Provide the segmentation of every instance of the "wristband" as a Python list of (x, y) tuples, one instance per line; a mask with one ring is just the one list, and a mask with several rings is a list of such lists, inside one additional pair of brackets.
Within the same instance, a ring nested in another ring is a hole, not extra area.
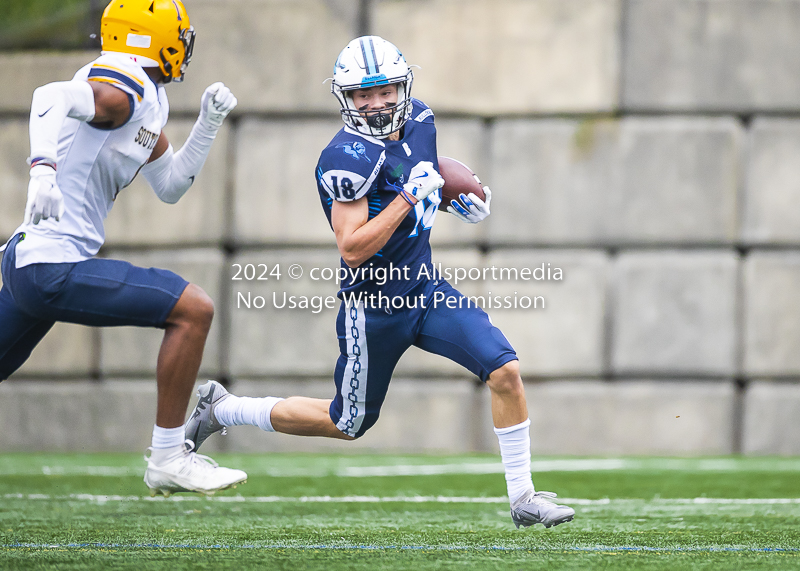
[(43, 157), (38, 157), (29, 159), (30, 168), (37, 166), (48, 166), (57, 171), (56, 167), (56, 163), (47, 158)]
[(420, 201), (412, 202), (411, 198), (407, 192), (403, 189), (398, 193), (406, 200), (406, 202), (413, 207), (417, 206), (415, 205)]

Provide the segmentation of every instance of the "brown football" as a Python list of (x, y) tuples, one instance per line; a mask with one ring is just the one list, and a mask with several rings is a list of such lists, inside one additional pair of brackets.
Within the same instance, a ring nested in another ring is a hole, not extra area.
[(452, 200), (457, 199), (461, 193), (467, 195), (473, 193), (482, 200), (485, 200), (485, 195), (482, 189), (482, 185), (477, 177), (469, 167), (459, 161), (448, 157), (438, 156), (439, 170), (440, 174), (445, 181), (442, 190), (442, 201), (439, 206), (439, 210), (446, 211)]

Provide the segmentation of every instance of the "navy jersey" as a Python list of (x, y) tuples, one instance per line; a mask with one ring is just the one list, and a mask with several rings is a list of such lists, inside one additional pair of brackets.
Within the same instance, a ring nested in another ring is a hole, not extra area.
[[(431, 161), (438, 172), (436, 137), (433, 112), (421, 101), (413, 99), (412, 115), (402, 128), (400, 141), (372, 138), (347, 127), (342, 128), (322, 152), (316, 170), (317, 186), (324, 211), (330, 224), (333, 201), (347, 202), (364, 198), (368, 200), (370, 221), (395, 199), (407, 181), (412, 168), (421, 161)], [(437, 190), (415, 206), (397, 228), (383, 248), (362, 265), (354, 280), (352, 274), (342, 282), (340, 292), (362, 292), (368, 295), (380, 292), (387, 297), (402, 296), (418, 290), (433, 275), (429, 237), (441, 199), (441, 190)], [(374, 271), (384, 267), (383, 274)], [(427, 266), (427, 271), (420, 271), (421, 266)], [(342, 267), (348, 268), (342, 259)], [(386, 274), (392, 268), (391, 274)]]

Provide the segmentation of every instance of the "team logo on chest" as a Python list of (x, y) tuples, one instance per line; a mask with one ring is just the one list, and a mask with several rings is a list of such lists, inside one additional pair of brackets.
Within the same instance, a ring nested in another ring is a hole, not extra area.
[(357, 160), (364, 159), (368, 162), (372, 162), (366, 154), (366, 147), (362, 143), (358, 142), (353, 142), (351, 143), (342, 143), (336, 146), (336, 148), (342, 148), (344, 152), (352, 157)]
[(159, 137), (159, 134), (152, 132), (148, 130), (143, 127), (142, 126), (139, 130), (135, 139), (135, 142), (139, 144), (148, 150), (152, 150), (154, 147)]

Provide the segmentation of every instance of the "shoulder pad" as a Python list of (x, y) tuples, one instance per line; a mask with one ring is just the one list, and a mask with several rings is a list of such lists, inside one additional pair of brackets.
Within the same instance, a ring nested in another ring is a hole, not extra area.
[(414, 121), (422, 123), (434, 123), (434, 113), (429, 107), (419, 100), (412, 98), (413, 103), (412, 116)]
[(137, 101), (141, 102), (145, 95), (146, 86), (150, 81), (142, 67), (123, 54), (108, 53), (99, 57), (89, 66), (87, 80), (109, 83), (137, 97)]
[(342, 202), (357, 200), (365, 196), (371, 189), (385, 161), (385, 152), (381, 152), (378, 156), (368, 162), (358, 159), (343, 160), (335, 154), (342, 150), (334, 146), (329, 146), (323, 153), (320, 159), (317, 174), (320, 187), (325, 190), (331, 199)]
[(356, 135), (352, 135), (343, 131), (333, 139), (323, 151), (320, 158), (320, 166), (325, 170), (329, 168), (337, 168), (357, 172), (366, 175), (371, 172), (383, 153), (383, 149)]

